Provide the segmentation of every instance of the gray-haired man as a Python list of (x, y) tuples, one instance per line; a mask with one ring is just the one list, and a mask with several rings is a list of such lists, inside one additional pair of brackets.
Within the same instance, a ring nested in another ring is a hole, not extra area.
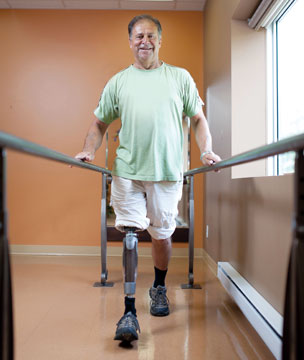
[[(113, 76), (103, 90), (98, 107), (94, 112), (96, 117), (89, 130), (83, 150), (75, 158), (85, 161), (92, 161), (109, 124), (120, 117), (122, 125), (119, 135), (120, 142), (112, 173), (113, 177), (111, 199), (116, 215), (116, 227), (121, 230), (125, 228), (147, 229), (152, 239), (152, 255), (154, 263), (155, 281), (149, 292), (151, 299), (150, 313), (155, 316), (165, 316), (169, 314), (169, 306), (166, 294), (165, 279), (171, 254), (171, 236), (175, 229), (175, 218), (177, 214), (177, 205), (182, 193), (183, 167), (183, 136), (182, 121), (183, 113), (190, 117), (200, 151), (203, 165), (211, 165), (219, 161), (220, 157), (212, 152), (211, 136), (202, 108), (202, 103), (195, 84), (189, 73), (184, 69), (169, 65), (159, 60), (159, 50), (161, 46), (161, 26), (158, 20), (148, 15), (141, 15), (132, 19), (128, 26), (130, 47), (134, 56), (134, 64)], [(138, 339), (139, 324), (137, 320), (134, 294), (126, 294), (124, 316), (118, 321), (115, 339), (130, 341)]]

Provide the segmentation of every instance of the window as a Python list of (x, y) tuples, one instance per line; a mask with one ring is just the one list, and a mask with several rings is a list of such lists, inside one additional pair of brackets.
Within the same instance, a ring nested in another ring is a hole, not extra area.
[[(303, 43), (304, 33), (304, 25), (303, 21), (304, 15), (304, 0), (295, 0), (288, 4), (274, 20), (270, 29), (272, 36), (273, 51), (274, 87), (273, 97), (274, 103), (273, 120), (274, 118), (273, 135), (274, 141), (304, 132), (304, 103), (303, 99), (304, 89), (304, 47)], [(274, 164), (274, 173), (279, 175), (294, 172), (294, 152), (289, 152), (278, 156)]]
[[(304, 103), (303, 99), (304, 87), (304, 47), (303, 43), (304, 33), (304, 0), (260, 0), (255, 10), (246, 23), (237, 17), (232, 19), (231, 24), (231, 150), (232, 156), (258, 147), (268, 143), (272, 143), (287, 137), (304, 133)], [(267, 176), (279, 175), (293, 172), (294, 164), (294, 152), (248, 164), (233, 167), (231, 172), (232, 178)]]

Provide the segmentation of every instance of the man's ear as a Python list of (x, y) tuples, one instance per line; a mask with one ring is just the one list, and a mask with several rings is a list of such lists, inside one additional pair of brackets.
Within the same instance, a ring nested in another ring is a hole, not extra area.
[(132, 48), (132, 42), (130, 37), (129, 40), (129, 47)]

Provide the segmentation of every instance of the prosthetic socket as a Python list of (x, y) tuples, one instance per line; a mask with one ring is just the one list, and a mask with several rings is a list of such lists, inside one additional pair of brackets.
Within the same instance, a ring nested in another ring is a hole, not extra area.
[(125, 227), (124, 229), (126, 233), (126, 235), (123, 240), (123, 261), (124, 283), (124, 291), (125, 295), (134, 295), (136, 290), (137, 265), (138, 261), (138, 256), (137, 247), (138, 241), (137, 234), (134, 232), (138, 229), (134, 228)]

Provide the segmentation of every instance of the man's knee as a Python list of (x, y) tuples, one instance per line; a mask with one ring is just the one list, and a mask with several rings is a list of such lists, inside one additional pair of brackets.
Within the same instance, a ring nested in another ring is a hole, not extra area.
[(164, 247), (171, 246), (172, 242), (170, 237), (163, 239), (156, 239), (152, 237), (152, 241), (153, 245), (154, 245), (158, 247)]

